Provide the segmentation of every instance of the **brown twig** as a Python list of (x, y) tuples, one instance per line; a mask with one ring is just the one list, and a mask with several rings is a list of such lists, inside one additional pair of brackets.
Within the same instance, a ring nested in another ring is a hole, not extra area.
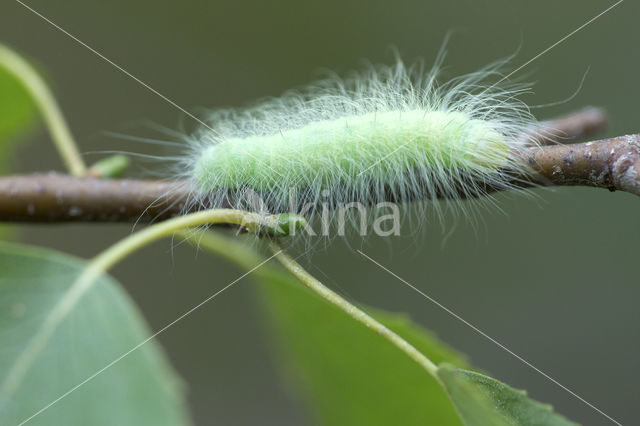
[(541, 122), (527, 137), (535, 136), (536, 142), (541, 145), (546, 145), (565, 142), (572, 140), (589, 136), (604, 130), (608, 123), (607, 117), (605, 113), (602, 109), (594, 107), (586, 107), (580, 110), (555, 119)]
[[(80, 178), (52, 173), (4, 177), (0, 179), (0, 221), (27, 222), (115, 222), (163, 220), (183, 213), (190, 191), (187, 183), (179, 181), (172, 182), (133, 180), (107, 180), (92, 178)], [(522, 160), (527, 162), (536, 173), (519, 177), (513, 183), (522, 186), (543, 185), (588, 186), (629, 192), (640, 196), (640, 134), (571, 145), (555, 145), (531, 148), (522, 155)], [(193, 206), (194, 211), (200, 206)]]
[(90, 177), (79, 178), (55, 173), (38, 173), (40, 174), (22, 175), (0, 178), (0, 221), (27, 222), (122, 222), (138, 220), (148, 222), (155, 219), (162, 220), (174, 216), (184, 209), (188, 194), (186, 188), (177, 182), (146, 181), (140, 180), (109, 180)]
[[(185, 212), (191, 190), (188, 183), (183, 181), (166, 182), (124, 179), (120, 180), (108, 180), (91, 177), (80, 178), (53, 173), (0, 177), (0, 221), (11, 222), (121, 222), (163, 220)], [(588, 186), (619, 190), (640, 195), (640, 134), (571, 145), (550, 145), (531, 148), (520, 156), (533, 170), (531, 175), (514, 177), (513, 183), (519, 186), (551, 185)], [(545, 145), (553, 140), (578, 138), (602, 129), (606, 123), (606, 117), (600, 109), (587, 108), (581, 111), (551, 121), (543, 122), (537, 132), (539, 142)], [(190, 205), (192, 211), (203, 207), (197, 205)], [(540, 135), (546, 136), (541, 142)]]
[(533, 182), (547, 186), (555, 185), (570, 186), (590, 186), (609, 189), (611, 191), (620, 190), (640, 196), (640, 133), (608, 139), (570, 145), (554, 145), (531, 149), (522, 157), (537, 173), (533, 178)]

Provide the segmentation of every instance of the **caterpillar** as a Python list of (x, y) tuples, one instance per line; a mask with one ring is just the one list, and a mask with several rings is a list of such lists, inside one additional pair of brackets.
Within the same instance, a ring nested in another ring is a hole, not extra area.
[(518, 152), (536, 142), (534, 138), (522, 138), (537, 122), (519, 96), (531, 89), (526, 84), (499, 82), (505, 60), (441, 84), (437, 81), (443, 58), (439, 57), (432, 69), (426, 73), (421, 66), (406, 67), (399, 58), (393, 66), (371, 66), (366, 70), (344, 79), (333, 77), (242, 109), (226, 109), (212, 112), (204, 126), (188, 138), (190, 151), (181, 165), (193, 187), (193, 200), (209, 207), (227, 206), (256, 210), (255, 198), (260, 199), (260, 209), (272, 212), (284, 212), (303, 208), (305, 214), (314, 215), (323, 207), (333, 212), (340, 206), (359, 204), (370, 207), (390, 201), (403, 205), (411, 201), (426, 201), (436, 204), (439, 199), (456, 200), (486, 196), (487, 188), (508, 189), (514, 187), (510, 176), (527, 174), (527, 166), (517, 160)]

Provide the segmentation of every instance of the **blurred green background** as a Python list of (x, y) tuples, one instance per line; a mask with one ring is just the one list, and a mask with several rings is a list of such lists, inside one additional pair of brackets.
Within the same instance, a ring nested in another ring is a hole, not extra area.
[[(536, 189), (534, 198), (511, 193), (497, 196), (500, 208), (480, 212), (478, 226), (449, 217), (444, 232), (438, 224), (426, 224), (425, 236), (417, 238), (407, 226), (401, 238), (337, 241), (305, 258), (304, 264), (325, 283), (357, 301), (385, 309), (408, 312), (413, 319), (471, 357), (473, 364), (514, 387), (527, 389), (534, 398), (554, 404), (558, 411), (583, 424), (608, 424), (602, 416), (402, 284), (354, 251), (358, 247), (625, 425), (636, 423), (640, 350), (639, 280), (640, 200), (631, 195), (584, 188)], [(389, 1), (159, 1), (30, 0), (29, 5), (183, 107), (197, 113), (204, 108), (239, 106), (263, 96), (273, 96), (317, 78), (322, 68), (343, 74), (362, 66), (363, 60), (390, 63), (394, 46), (405, 60), (433, 60), (447, 31), (455, 30), (446, 63), (446, 76), (457, 76), (521, 49), (512, 66), (522, 64), (612, 4), (602, 0), (540, 1), (511, 0)], [(266, 424), (297, 425), (309, 424), (294, 391), (278, 373), (255, 299), (253, 283), (247, 278), (160, 336), (171, 360), (188, 385), (190, 402), (197, 424), (244, 425)], [(147, 120), (173, 129), (194, 128), (191, 119), (14, 1), (0, 4), (0, 39), (27, 55), (44, 69), (89, 163), (100, 159), (104, 149), (170, 156), (171, 151), (107, 136), (105, 130), (158, 138), (145, 124)], [(528, 103), (543, 104), (567, 99), (579, 85), (585, 70), (590, 69), (581, 92), (567, 103), (534, 111), (540, 120), (589, 105), (604, 107), (612, 122), (604, 137), (640, 131), (637, 109), (640, 29), (637, 24), (640, 4), (626, 1), (520, 71), (536, 84)], [(158, 329), (241, 274), (239, 270), (189, 247), (161, 241), (125, 262), (113, 271), (139, 304), (153, 329)], [(88, 257), (132, 231), (132, 225), (18, 226), (21, 240)], [(13, 173), (61, 169), (61, 164), (43, 129), (31, 133), (10, 162)], [(162, 169), (167, 164), (136, 160), (132, 173), (141, 177)]]

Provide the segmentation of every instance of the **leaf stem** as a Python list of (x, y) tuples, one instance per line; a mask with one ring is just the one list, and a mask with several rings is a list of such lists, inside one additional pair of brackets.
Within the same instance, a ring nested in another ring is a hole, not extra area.
[(84, 176), (87, 170), (86, 166), (78, 150), (77, 146), (60, 109), (53, 95), (44, 81), (31, 64), (5, 45), (0, 44), (0, 65), (16, 77), (30, 93), (36, 105), (40, 111), (48, 128), (55, 146), (70, 173), (75, 176)]
[(44, 320), (41, 327), (28, 343), (6, 376), (0, 388), (0, 406), (6, 402), (19, 386), (35, 360), (52, 336), (59, 325), (73, 309), (80, 299), (91, 287), (100, 274), (106, 271), (128, 255), (150, 243), (184, 229), (210, 224), (223, 223), (245, 226), (252, 231), (257, 231), (265, 222), (265, 216), (237, 210), (225, 209), (203, 211), (182, 216), (148, 227), (121, 240), (102, 252), (91, 261), (59, 301), (52, 309)]
[(424, 368), (432, 376), (439, 381), (437, 374), (437, 366), (429, 359), (408, 342), (372, 317), (328, 288), (310, 274), (281, 248), (277, 243), (273, 242), (270, 246), (280, 263), (308, 288), (330, 303), (338, 308), (354, 319), (372, 330), (395, 346)]
[[(280, 253), (275, 256), (283, 265), (291, 273), (307, 287), (327, 301), (346, 313), (354, 319), (382, 336), (420, 365), (431, 375), (439, 381), (437, 374), (437, 366), (423, 354), (401, 337), (373, 318), (325, 286), (311, 275), (282, 249), (277, 243), (272, 242), (270, 246), (274, 253)], [(193, 244), (203, 248), (215, 254), (226, 258), (244, 268), (248, 268), (259, 260), (252, 251), (232, 240), (212, 232), (206, 232), (198, 237), (181, 234)]]

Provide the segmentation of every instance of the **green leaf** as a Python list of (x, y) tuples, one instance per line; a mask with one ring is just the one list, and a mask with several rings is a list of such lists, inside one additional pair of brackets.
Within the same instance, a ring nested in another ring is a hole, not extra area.
[(514, 389), (494, 379), (478, 373), (458, 368), (452, 365), (444, 363), (438, 366), (438, 375), (445, 387), (465, 424), (469, 426), (507, 426), (516, 425), (539, 426), (564, 426), (577, 425), (562, 416), (553, 412), (550, 405), (542, 404), (527, 397), (526, 392)]
[[(280, 337), (282, 364), (299, 380), (307, 405), (320, 425), (365, 425), (370, 426), (411, 425), (461, 425), (458, 415), (446, 394), (434, 378), (408, 357), (376, 334), (312, 293), (291, 277), (273, 273), (265, 280), (262, 293), (267, 310)], [(464, 357), (447, 347), (427, 331), (415, 325), (405, 316), (368, 308), (367, 312), (404, 338), (436, 363), (447, 361), (461, 367), (468, 366)], [(267, 267), (259, 272), (264, 278)]]
[[(7, 380), (16, 369), (16, 362), (33, 336), (41, 327), (50, 310), (64, 297), (71, 285), (85, 266), (85, 262), (50, 250), (0, 243), (0, 390), (5, 393), (0, 398), (0, 425), (19, 424), (147, 338), (151, 333), (133, 303), (117, 282), (108, 276), (102, 276), (87, 292), (55, 331), (52, 337), (39, 353), (24, 375), (19, 375), (16, 381)], [(180, 384), (157, 343), (153, 339), (60, 400), (30, 421), (28, 425), (181, 425), (189, 423)]]
[[(552, 412), (551, 407), (529, 399), (525, 394), (482, 374), (464, 369), (468, 367), (464, 357), (437, 340), (431, 333), (415, 325), (405, 316), (368, 308), (367, 313), (401, 336), (438, 366), (437, 381), (406, 355), (358, 322), (305, 287), (291, 276), (268, 265), (254, 270), (264, 283), (261, 289), (262, 300), (279, 341), (281, 363), (300, 383), (308, 406), (320, 425), (432, 425), (505, 426), (530, 425), (567, 426), (576, 424)], [(248, 270), (261, 261), (257, 254), (236, 241), (207, 231), (190, 240), (199, 246), (230, 260)]]

